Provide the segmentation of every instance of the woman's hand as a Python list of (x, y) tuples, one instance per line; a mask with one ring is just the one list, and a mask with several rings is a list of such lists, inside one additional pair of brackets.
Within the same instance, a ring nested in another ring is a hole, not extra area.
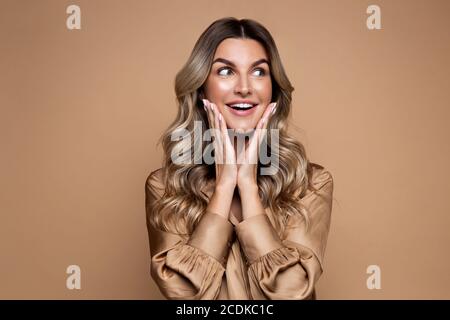
[(240, 191), (245, 190), (253, 189), (257, 188), (257, 172), (259, 152), (260, 145), (266, 134), (266, 131), (269, 120), (276, 110), (276, 103), (271, 103), (266, 108), (254, 131), (253, 135), (246, 146), (238, 156), (238, 172), (237, 185)]
[(214, 138), (214, 145), (216, 177), (216, 187), (222, 187), (232, 191), (233, 192), (237, 183), (237, 169), (235, 151), (229, 137), (225, 120), (215, 104), (210, 102), (206, 99), (203, 99), (204, 107), (208, 117), (209, 127), (211, 129), (215, 129)]

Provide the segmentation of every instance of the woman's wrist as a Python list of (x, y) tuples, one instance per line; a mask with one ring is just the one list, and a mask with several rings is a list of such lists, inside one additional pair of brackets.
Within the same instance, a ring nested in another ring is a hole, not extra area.
[(243, 221), (251, 217), (256, 215), (265, 214), (265, 211), (260, 198), (258, 186), (255, 184), (250, 184), (246, 185), (241, 185), (239, 189), (242, 207), (242, 211)]
[(258, 194), (258, 189), (259, 191), (258, 185), (255, 183), (241, 183), (237, 185), (239, 193), (242, 197), (243, 194), (247, 194), (251, 195)]
[(207, 207), (206, 211), (212, 212), (220, 215), (228, 219), (232, 200), (234, 191), (230, 186), (216, 185), (214, 192)]
[(224, 192), (228, 194), (233, 194), (236, 187), (236, 183), (220, 182), (216, 184), (215, 188), (215, 192), (220, 192), (220, 193)]

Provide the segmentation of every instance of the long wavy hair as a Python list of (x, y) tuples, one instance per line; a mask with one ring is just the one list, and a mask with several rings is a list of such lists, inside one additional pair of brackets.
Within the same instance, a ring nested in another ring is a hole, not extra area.
[[(206, 141), (194, 141), (194, 121), (200, 121), (203, 129), (208, 129), (208, 119), (200, 99), (204, 97), (203, 86), (209, 74), (216, 49), (221, 42), (227, 38), (250, 39), (256, 40), (264, 47), (268, 55), (272, 82), (272, 102), (277, 102), (277, 111), (268, 124), (268, 132), (266, 140), (270, 142), (270, 129), (278, 129), (279, 139), (278, 150), (271, 150), (269, 142), (267, 146), (271, 155), (278, 153), (278, 169), (275, 175), (261, 175), (259, 171), (257, 180), (260, 197), (265, 208), (269, 207), (274, 215), (274, 226), (281, 237), (283, 233), (289, 216), (300, 215), (304, 220), (308, 229), (309, 221), (307, 209), (300, 204), (299, 198), (305, 194), (307, 188), (315, 189), (310, 183), (309, 172), (311, 168), (303, 145), (288, 135), (288, 120), (291, 110), (291, 94), (294, 89), (285, 72), (276, 45), (269, 31), (255, 20), (226, 17), (213, 22), (199, 37), (187, 62), (177, 74), (175, 81), (175, 89), (178, 106), (177, 117), (159, 139), (158, 144), (162, 143), (164, 154), (162, 171), (164, 194), (151, 204), (149, 222), (155, 227), (165, 231), (180, 234), (191, 234), (204, 213), (209, 201), (208, 197), (201, 191), (211, 180), (215, 180), (215, 164), (209, 165), (193, 158), (197, 148), (206, 149)], [(188, 159), (181, 164), (172, 162), (171, 154), (178, 154), (183, 151), (190, 150), (187, 154)], [(172, 141), (172, 133), (184, 132), (185, 136), (180, 141)], [(258, 168), (264, 166), (259, 162)]]

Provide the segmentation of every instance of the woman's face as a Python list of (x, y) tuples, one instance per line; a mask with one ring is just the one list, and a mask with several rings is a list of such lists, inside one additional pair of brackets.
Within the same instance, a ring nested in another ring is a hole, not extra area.
[[(271, 101), (272, 93), (272, 85), (268, 58), (264, 48), (260, 43), (252, 39), (240, 39), (228, 38), (221, 42), (217, 48), (213, 59), (213, 63), (208, 77), (204, 85), (204, 90), (205, 98), (216, 105), (226, 121), (228, 128), (246, 130), (255, 128), (265, 109)], [(237, 108), (248, 108), (250, 103), (251, 108), (246, 110)]]

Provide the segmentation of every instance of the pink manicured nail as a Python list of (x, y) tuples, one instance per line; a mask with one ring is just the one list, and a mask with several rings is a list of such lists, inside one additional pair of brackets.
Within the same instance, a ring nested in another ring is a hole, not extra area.
[(219, 114), (219, 118), (218, 116), (220, 123), (222, 120), (222, 116), (223, 115)]

